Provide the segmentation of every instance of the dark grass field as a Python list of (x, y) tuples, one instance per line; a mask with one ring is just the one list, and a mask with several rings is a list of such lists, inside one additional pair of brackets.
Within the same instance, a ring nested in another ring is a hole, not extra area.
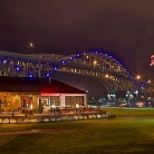
[(63, 154), (105, 154), (103, 153), (112, 154), (122, 154), (126, 153), (131, 154), (154, 154), (154, 108), (139, 108), (135, 109), (115, 108), (104, 108), (103, 110), (117, 115), (117, 118), (96, 119), (92, 120), (86, 120), (61, 122), (29, 124), (0, 124), (0, 154)]

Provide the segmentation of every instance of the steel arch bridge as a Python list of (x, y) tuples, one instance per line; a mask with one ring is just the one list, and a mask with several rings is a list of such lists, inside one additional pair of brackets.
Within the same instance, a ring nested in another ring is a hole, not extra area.
[(108, 93), (112, 93), (118, 91), (135, 91), (135, 89), (134, 84), (128, 71), (115, 59), (107, 54), (95, 52), (96, 53), (80, 53), (68, 56), (59, 55), (55, 54), (22, 54), (3, 51), (0, 51), (0, 76), (21, 77), (40, 77), (38, 78), (50, 77), (50, 76), (54, 71), (58, 71), (72, 73), (89, 76), (94, 77), (101, 81), (105, 87)]

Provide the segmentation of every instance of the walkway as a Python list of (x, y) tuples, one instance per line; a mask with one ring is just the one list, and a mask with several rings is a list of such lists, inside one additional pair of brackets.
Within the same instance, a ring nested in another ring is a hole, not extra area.
[(0, 136), (5, 135), (14, 135), (27, 134), (31, 134), (44, 133), (47, 134), (45, 133), (55, 132), (53, 133), (59, 132), (63, 132), (68, 133), (66, 132), (70, 133), (68, 132), (74, 132), (74, 130), (61, 128), (53, 128), (55, 129), (51, 128), (53, 129), (35, 129), (24, 131), (16, 131), (4, 132), (0, 132)]

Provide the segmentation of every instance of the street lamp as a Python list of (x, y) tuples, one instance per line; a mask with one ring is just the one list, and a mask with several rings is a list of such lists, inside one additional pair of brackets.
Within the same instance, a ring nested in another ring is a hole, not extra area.
[[(136, 91), (137, 99), (138, 101), (139, 98), (139, 88), (138, 88), (137, 89), (137, 93)], [(138, 81), (142, 78), (141, 77), (140, 75), (137, 75), (136, 78)], [(137, 85), (137, 88), (138, 86), (139, 82)]]
[(148, 80), (148, 83), (151, 83), (151, 80)]
[(34, 44), (31, 42), (30, 41), (29, 45), (31, 49), (31, 53), (33, 54), (33, 50)]
[(79, 113), (79, 105), (80, 104), (76, 103), (76, 113)]
[(141, 76), (139, 75), (137, 75), (136, 79), (139, 80), (141, 79)]
[(105, 78), (108, 78), (110, 76), (107, 74), (106, 73)]

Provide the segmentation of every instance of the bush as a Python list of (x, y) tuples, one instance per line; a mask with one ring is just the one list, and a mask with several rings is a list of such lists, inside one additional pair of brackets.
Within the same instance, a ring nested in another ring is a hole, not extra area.
[(101, 103), (97, 102), (96, 104), (96, 108), (99, 109), (101, 108)]
[(41, 114), (43, 111), (43, 105), (40, 103), (37, 110), (37, 113)]

